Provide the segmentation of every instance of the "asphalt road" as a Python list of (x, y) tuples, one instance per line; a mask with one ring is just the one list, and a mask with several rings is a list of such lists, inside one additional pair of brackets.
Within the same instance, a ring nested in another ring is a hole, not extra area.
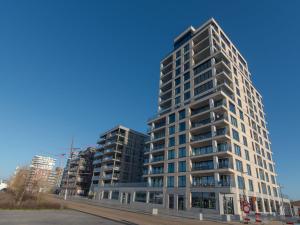
[(96, 216), (70, 210), (0, 210), (0, 225), (122, 225), (126, 224), (130, 225), (130, 223), (121, 223), (116, 221), (110, 220)]

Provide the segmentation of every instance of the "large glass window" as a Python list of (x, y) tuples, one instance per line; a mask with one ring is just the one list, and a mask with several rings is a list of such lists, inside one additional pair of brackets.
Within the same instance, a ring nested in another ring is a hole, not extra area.
[(230, 102), (229, 104), (229, 108), (231, 112), (235, 114), (236, 113), (236, 109), (234, 104)]
[(174, 159), (175, 157), (175, 150), (169, 150), (168, 153), (168, 157), (169, 161), (170, 159)]
[(174, 176), (168, 176), (167, 179), (167, 186), (170, 187), (174, 187)]
[(202, 82), (203, 82), (208, 79), (212, 77), (212, 71), (210, 70), (200, 75), (195, 78), (194, 79), (194, 85), (196, 85)]
[(231, 116), (231, 124), (236, 127), (238, 127), (237, 120), (235, 117)]
[(185, 93), (184, 94), (184, 101), (188, 100), (190, 97), (190, 91), (189, 91)]
[(248, 164), (247, 165), (247, 174), (250, 176), (252, 176), (251, 166)]
[(243, 172), (243, 166), (241, 161), (236, 159), (236, 170), (242, 172)]
[(194, 91), (194, 96), (201, 94), (205, 92), (213, 87), (213, 81), (208, 81), (208, 82), (195, 88)]
[(168, 163), (168, 173), (174, 173), (175, 169), (174, 163)]
[(186, 81), (190, 79), (190, 72), (186, 72), (184, 75), (184, 81)]
[(241, 156), (241, 150), (240, 146), (239, 146), (235, 144), (234, 143), (234, 147), (235, 153), (236, 155)]
[(232, 129), (232, 132), (233, 138), (237, 141), (241, 140), (239, 139), (239, 135), (238, 131), (237, 131), (234, 129)]
[(192, 192), (192, 207), (197, 208), (203, 208), (212, 209), (216, 209), (216, 200), (215, 193), (213, 192)]
[(249, 186), (249, 191), (253, 191), (252, 192), (254, 191), (253, 182), (252, 180), (248, 180)]
[(178, 156), (179, 158), (186, 157), (186, 149), (184, 146), (183, 148), (179, 148), (178, 151)]
[(170, 137), (169, 140), (169, 147), (171, 147), (175, 146), (175, 138), (174, 137)]
[(178, 176), (178, 187), (185, 187), (186, 185), (186, 176)]
[(170, 126), (169, 129), (169, 135), (171, 135), (175, 133), (175, 126)]
[(211, 66), (211, 61), (209, 58), (209, 60), (201, 64), (195, 68), (194, 69), (194, 75), (198, 74), (207, 69)]
[(186, 142), (186, 135), (184, 134), (180, 135), (179, 136), (179, 145), (187, 143)]
[(240, 176), (236, 177), (238, 178), (238, 188), (240, 189), (244, 189), (245, 187), (244, 178)]
[(185, 118), (185, 110), (181, 110), (180, 112), (179, 110), (179, 120), (181, 120)]
[(138, 191), (137, 193), (136, 191), (135, 198), (135, 202), (144, 202), (145, 204), (146, 200), (146, 192), (144, 192)]
[(178, 166), (178, 172), (186, 172), (186, 161), (179, 161)]
[(171, 114), (170, 116), (169, 114), (169, 124), (173, 123), (174, 121), (175, 123), (175, 114)]
[(149, 195), (149, 203), (156, 204), (163, 204), (163, 193), (161, 192), (150, 192)]
[(179, 125), (179, 132), (185, 131), (186, 127), (186, 123), (185, 122), (181, 122)]

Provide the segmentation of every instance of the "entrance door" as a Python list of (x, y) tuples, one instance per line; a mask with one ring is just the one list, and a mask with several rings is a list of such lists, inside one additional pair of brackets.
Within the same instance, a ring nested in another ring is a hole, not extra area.
[(127, 204), (130, 204), (131, 198), (131, 193), (128, 193), (127, 196)]
[(224, 214), (232, 214), (232, 215), (234, 214), (234, 210), (233, 197), (229, 197), (225, 196), (227, 197), (224, 196), (223, 200)]
[(185, 210), (185, 200), (184, 195), (178, 195), (178, 210)]
[(175, 195), (171, 194), (169, 196), (169, 207), (170, 209), (174, 209), (174, 196)]

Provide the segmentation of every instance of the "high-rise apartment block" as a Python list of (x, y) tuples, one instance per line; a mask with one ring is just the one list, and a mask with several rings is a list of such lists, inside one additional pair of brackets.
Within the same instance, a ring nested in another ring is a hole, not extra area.
[(28, 191), (37, 192), (45, 191), (49, 191), (52, 187), (52, 180), (51, 175), (53, 171), (55, 164), (55, 159), (50, 157), (40, 156), (37, 155), (33, 157), (29, 170), (29, 174), (28, 179), (26, 182), (27, 187)]
[(144, 179), (152, 189), (163, 193), (163, 203), (166, 208), (186, 209), (191, 210), (224, 214), (241, 214), (242, 207), (247, 201), (252, 211), (267, 213), (279, 212), (281, 203), (270, 143), (262, 98), (252, 82), (247, 62), (213, 18), (197, 29), (190, 27), (174, 39), (174, 49), (161, 61), (160, 68), (159, 99), (158, 114), (149, 121), (151, 139), (146, 144), (144, 171)]
[(99, 192), (99, 188), (110, 185), (114, 185), (120, 183), (137, 182), (141, 182), (142, 178), (143, 154), (146, 135), (120, 125), (100, 135), (98, 142), (99, 146), (95, 154), (93, 163), (94, 167), (91, 189), (91, 193), (95, 195)]
[(82, 151), (77, 152), (73, 152), (70, 158), (67, 162), (66, 167), (63, 174), (61, 185), (61, 190), (59, 194), (64, 195), (67, 190), (68, 196), (72, 196), (76, 195), (81, 196), (87, 196), (89, 192), (93, 170), (93, 159), (95, 148), (89, 147)]

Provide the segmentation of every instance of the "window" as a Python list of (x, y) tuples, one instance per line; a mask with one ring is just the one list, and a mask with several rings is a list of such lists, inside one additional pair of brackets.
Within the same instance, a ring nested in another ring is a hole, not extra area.
[(240, 109), (239, 111), (240, 119), (243, 120), (244, 120), (244, 116), (242, 111)]
[(179, 76), (176, 80), (175, 78), (175, 86), (179, 85), (181, 81)]
[(185, 130), (186, 128), (186, 123), (185, 122), (181, 122), (179, 125), (179, 132), (181, 132)]
[(186, 172), (186, 162), (184, 161), (179, 161), (178, 166), (178, 172)]
[(186, 135), (184, 134), (180, 135), (179, 136), (179, 145), (187, 143), (186, 142)]
[(276, 197), (278, 197), (278, 195), (276, 187), (273, 187), (273, 195)]
[(175, 123), (175, 114), (171, 114), (170, 116), (169, 114), (169, 124), (173, 123), (174, 121)]
[(169, 150), (168, 153), (168, 157), (169, 161), (170, 159), (174, 159), (175, 157), (175, 151), (173, 150)]
[(119, 198), (119, 191), (112, 191), (111, 199), (116, 200), (120, 199)]
[(244, 178), (240, 176), (238, 176), (238, 188), (240, 189), (244, 189), (245, 187)]
[(246, 146), (248, 146), (247, 139), (244, 135), (243, 137), (243, 144)]
[(235, 117), (231, 116), (231, 124), (236, 127), (238, 127), (237, 120)]
[(246, 133), (245, 125), (242, 123), (241, 124), (241, 128), (243, 133)]
[(189, 44), (188, 44), (184, 46), (184, 53), (186, 53), (189, 49)]
[(189, 52), (185, 54), (184, 57), (184, 61), (188, 61), (190, 57), (190, 56)]
[(253, 192), (254, 191), (253, 182), (252, 180), (248, 180), (249, 187), (249, 191)]
[(146, 200), (146, 192), (136, 192), (135, 197), (135, 202), (144, 202), (145, 204)]
[(242, 103), (240, 99), (238, 99), (238, 104), (242, 109)]
[(232, 132), (233, 138), (237, 141), (241, 140), (239, 138), (239, 133), (234, 129), (232, 129)]
[(188, 70), (190, 67), (190, 62), (186, 62), (184, 65), (184, 71)]
[(180, 66), (181, 62), (181, 59), (180, 58), (176, 60), (176, 67)]
[(174, 176), (168, 176), (167, 179), (167, 186), (170, 187), (174, 187)]
[(237, 88), (236, 87), (236, 92), (239, 97), (240, 95), (240, 90)]
[(229, 108), (231, 112), (235, 114), (236, 112), (235, 105), (234, 104), (230, 102), (229, 104)]
[(245, 154), (245, 156), (246, 160), (250, 161), (249, 151), (248, 150), (244, 150)]
[(174, 163), (168, 163), (168, 173), (174, 173), (175, 170)]
[(271, 180), (272, 184), (275, 184), (275, 179), (274, 175), (271, 175)]
[(243, 172), (243, 166), (241, 161), (236, 159), (236, 170), (240, 172)]
[(150, 192), (149, 199), (149, 203), (156, 204), (163, 204), (163, 193), (161, 192)]
[(252, 176), (251, 166), (248, 164), (247, 165), (247, 174), (250, 176)]
[(235, 154), (241, 157), (241, 150), (240, 146), (236, 145), (235, 143), (234, 146)]
[(181, 69), (182, 68), (178, 67), (175, 72), (175, 76), (178, 76), (180, 74), (181, 70)]
[(180, 57), (181, 53), (181, 51), (179, 49), (176, 53), (176, 58)]
[(175, 139), (176, 138), (172, 137), (170, 138), (169, 139), (169, 147), (171, 147), (175, 146)]
[(213, 81), (209, 81), (205, 83), (206, 84), (201, 85), (198, 87), (194, 89), (194, 94), (195, 96), (203, 93), (204, 92), (208, 91), (209, 89), (213, 88)]
[(179, 148), (178, 151), (178, 156), (179, 158), (186, 157), (186, 149), (184, 148)]
[(216, 209), (216, 200), (215, 193), (213, 192), (192, 192), (192, 207), (195, 208), (201, 208), (212, 209)]
[(179, 110), (179, 120), (181, 120), (185, 118), (185, 110), (181, 110), (180, 112)]
[(173, 125), (174, 126), (170, 126), (169, 129), (169, 135), (171, 135), (175, 133), (175, 126)]
[(190, 82), (188, 82), (184, 84), (184, 91), (188, 90), (190, 87)]
[(179, 96), (175, 98), (175, 103), (176, 105), (180, 103), (181, 101), (180, 96)]
[(179, 88), (181, 87), (177, 87), (175, 90), (175, 95), (180, 94), (181, 89)]
[(186, 72), (184, 75), (184, 81), (186, 81), (190, 79), (190, 72)]
[(186, 176), (178, 176), (178, 187), (185, 187), (186, 185)]
[(190, 92), (186, 92), (185, 94), (184, 92), (184, 101), (188, 100), (190, 97)]

